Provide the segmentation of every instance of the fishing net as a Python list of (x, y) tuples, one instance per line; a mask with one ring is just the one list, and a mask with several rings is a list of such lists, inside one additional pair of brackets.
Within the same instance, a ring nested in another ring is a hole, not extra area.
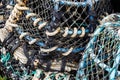
[(75, 79), (74, 75), (68, 74), (69, 73), (54, 72), (45, 72), (45, 71), (41, 69), (37, 69), (33, 70), (29, 69), (29, 67), (26, 68), (25, 65), (24, 65), (20, 62), (17, 60), (15, 60), (15, 58), (10, 56), (10, 53), (6, 53), (6, 55), (1, 54), (0, 59), (1, 57), (1, 62), (2, 62), (1, 66), (3, 66), (2, 71), (3, 69), (3, 74), (7, 76), (8, 78), (12, 78), (12, 80), (29, 80), (27, 79), (33, 80), (31, 79), (36, 80), (36, 78), (38, 78), (42, 80), (56, 80), (60, 79), (60, 80), (64, 79), (69, 80), (69, 79), (73, 80)]
[(119, 23), (120, 19), (120, 18), (119, 14), (112, 14), (108, 16), (103, 19), (102, 22), (104, 24), (100, 25), (100, 27), (94, 32), (94, 36), (91, 39), (87, 46), (84, 54), (82, 59), (80, 61), (79, 68), (77, 74), (77, 79), (80, 80), (96, 80), (94, 79), (103, 80), (119, 80), (120, 73), (119, 72), (119, 64), (120, 58), (119, 60), (120, 52), (120, 36), (119, 32), (120, 26), (119, 28), (120, 22)]
[[(106, 12), (110, 13), (112, 8), (111, 9), (110, 1), (99, 0), (85, 0), (87, 1), (81, 0), (16, 0), (16, 5), (15, 5), (13, 10), (12, 10), (11, 14), (6, 23), (5, 27), (1, 30), (5, 32), (5, 34), (1, 36), (5, 38), (4, 39), (0, 37), (2, 39), (1, 41), (5, 44), (2, 44), (10, 54), (11, 60), (15, 61), (15, 60), (19, 60), (21, 64), (19, 64), (11, 63), (13, 61), (10, 61), (10, 65), (13, 67), (8, 68), (8, 65), (6, 66), (7, 70), (11, 70), (13, 72), (7, 73), (13, 75), (12, 78), (14, 78), (14, 76), (18, 76), (18, 78), (24, 77), (25, 75), (28, 77), (27, 73), (31, 75), (32, 71), (36, 70), (37, 69), (42, 69), (47, 72), (47, 71), (60, 72), (58, 71), (66, 72), (68, 75), (75, 74), (78, 66), (79, 60), (82, 56), (82, 51), (84, 51), (87, 42), (89, 41), (91, 33), (95, 30), (97, 23), (98, 25), (97, 19), (99, 19), (99, 15), (104, 14), (102, 13)], [(6, 52), (3, 56), (3, 59), (7, 54)], [(8, 63), (6, 58), (5, 59), (6, 64)], [(21, 68), (22, 64), (25, 68)], [(28, 69), (26, 70), (22, 70), (25, 69)], [(7, 32), (9, 31), (10, 33)]]
[[(45, 49), (49, 49), (54, 48), (54, 50), (50, 51), (43, 51), (43, 49), (42, 48), (43, 53), (49, 53), (53, 54), (57, 53), (58, 56), (64, 55), (68, 55), (67, 52), (75, 53), (79, 53), (79, 52), (84, 50), (85, 49), (85, 45), (89, 40), (88, 34), (92, 32), (93, 32), (96, 27), (98, 15), (103, 14), (103, 12), (111, 12), (110, 7), (110, 2), (109, 0), (107, 1), (99, 0), (101, 1), (89, 1), (80, 0), (76, 1), (66, 0), (68, 1), (62, 0), (43, 0), (45, 1), (39, 0), (37, 0), (33, 1), (30, 0), (26, 1), (26, 6), (30, 8), (30, 10), (26, 10), (20, 18), (17, 24), (21, 26), (19, 29), (17, 29), (19, 32), (18, 33), (20, 36), (22, 32), (23, 33), (29, 32), (31, 34), (26, 36), (29, 36), (33, 38), (27, 38), (28, 41), (32, 41), (34, 39), (38, 38), (40, 42), (37, 44), (41, 47)], [(21, 28), (21, 33), (20, 30)], [(64, 54), (65, 53), (67, 54)]]

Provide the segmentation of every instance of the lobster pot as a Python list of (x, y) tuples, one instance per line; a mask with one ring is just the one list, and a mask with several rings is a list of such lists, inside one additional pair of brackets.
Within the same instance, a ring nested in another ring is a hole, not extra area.
[[(120, 65), (119, 67), (120, 55), (119, 57), (120, 53), (120, 40), (119, 31), (120, 27), (119, 26), (119, 22), (114, 22), (110, 21), (112, 22), (108, 22), (102, 25), (100, 25), (100, 26), (94, 33), (94, 35), (91, 39), (87, 46), (83, 56), (81, 60), (80, 58), (79, 70), (78, 68), (76, 79), (77, 77), (77, 80), (97, 80), (95, 79), (102, 80), (119, 80), (120, 72), (119, 74), (119, 69)], [(115, 18), (117, 21), (118, 19), (116, 19), (117, 16)]]
[(30, 8), (29, 10), (23, 10), (22, 14), (17, 22), (17, 23), (20, 27), (16, 29), (19, 36), (23, 34), (24, 33), (30, 33), (26, 35), (25, 35), (23, 39), (27, 41), (28, 43), (35, 40), (35, 39), (39, 39), (34, 43), (36, 45), (29, 45), (30, 47), (35, 48), (37, 44), (37, 50), (39, 50), (40, 54), (36, 54), (40, 57), (45, 57), (43, 58), (39, 58), (43, 60), (43, 61), (47, 59), (48, 63), (51, 60), (61, 58), (59, 59), (63, 59), (65, 56), (66, 61), (71, 63), (71, 65), (73, 61), (76, 65), (78, 63), (80, 58), (81, 58), (82, 54), (79, 53), (83, 51), (84, 51), (86, 44), (89, 40), (90, 38), (88, 35), (93, 32), (96, 27), (97, 23), (99, 9), (101, 11), (101, 15), (103, 13), (101, 10), (103, 10), (105, 12), (110, 12), (112, 8), (108, 8), (111, 6), (109, 5), (107, 5), (108, 7), (101, 5), (105, 5), (110, 2), (109, 1), (99, 0), (100, 1), (89, 0), (83, 1), (85, 0), (28, 0), (25, 2), (23, 2), (27, 5), (24, 5)]
[[(26, 6), (30, 8), (30, 11), (24, 11), (17, 24), (20, 25), (23, 32), (29, 32), (31, 37), (38, 38), (42, 41), (45, 42), (46, 48), (50, 48), (52, 46), (57, 45), (64, 48), (64, 50), (61, 50), (61, 48), (56, 51), (61, 52), (65, 52), (72, 47), (76, 48), (74, 50), (75, 54), (76, 53), (84, 50), (85, 45), (89, 39), (88, 34), (94, 31), (95, 27), (96, 29), (98, 14), (97, 16), (98, 12), (100, 16), (103, 12), (110, 12), (112, 8), (111, 9), (110, 5), (106, 5), (107, 4), (109, 3), (109, 0), (108, 1), (100, 0), (99, 1), (89, 0), (83, 1), (85, 0), (43, 0), (45, 1), (39, 0), (29, 0), (26, 2)], [(30, 13), (34, 13), (37, 15), (35, 16), (29, 17), (29, 19), (26, 19), (26, 15), (30, 15)], [(36, 21), (36, 19), (38, 20), (39, 17), (42, 20), (37, 22), (39, 23), (35, 25), (32, 24)], [(57, 33), (53, 35), (48, 34), (45, 32), (54, 32), (57, 31)], [(40, 28), (40, 25), (45, 23), (46, 21), (47, 23), (44, 27)], [(106, 6), (104, 6), (105, 4)]]
[[(29, 0), (26, 2), (26, 6), (28, 6), (33, 13), (37, 14), (37, 17), (42, 18), (43, 21), (47, 21), (50, 26), (52, 27), (46, 27), (49, 29), (54, 29), (51, 31), (53, 31), (59, 26), (63, 31), (64, 32), (65, 27), (69, 27), (67, 28), (74, 30), (74, 26), (75, 27), (79, 30), (81, 30), (81, 27), (88, 28), (92, 25), (94, 28), (96, 23), (97, 25), (96, 19), (98, 16), (105, 12), (109, 12), (110, 14), (111, 10), (109, 9), (112, 9), (110, 5), (110, 1), (108, 0), (101, 0), (97, 1), (93, 0), (89, 1), (91, 0), (83, 1), (85, 0)], [(43, 37), (43, 38), (45, 37), (44, 32), (44, 30), (40, 31), (39, 29), (38, 31), (38, 26), (33, 26), (32, 23), (35, 19), (33, 20), (28, 20), (25, 18), (26, 14), (25, 12), (22, 17), (21, 17), (19, 22), (18, 23), (19, 25), (20, 23), (22, 27), (23, 25), (24, 31), (30, 32), (33, 36), (38, 38)], [(91, 29), (89, 30), (92, 30), (88, 32), (90, 32), (94, 31)], [(92, 20), (92, 24), (90, 26), (90, 24)], [(71, 34), (69, 33), (70, 37), (72, 33)], [(57, 35), (58, 37), (61, 35)], [(87, 30), (86, 33), (88, 33)], [(29, 11), (28, 14), (30, 13)], [(78, 35), (80, 35), (79, 33)], [(56, 40), (56, 37), (55, 38)]]

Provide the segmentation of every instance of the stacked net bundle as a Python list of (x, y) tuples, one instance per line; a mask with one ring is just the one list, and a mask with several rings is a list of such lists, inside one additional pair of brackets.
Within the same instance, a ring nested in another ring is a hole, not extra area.
[(112, 14), (108, 16), (103, 19), (102, 21), (103, 25), (102, 23), (99, 28), (94, 32), (94, 36), (91, 39), (87, 46), (82, 59), (80, 60), (79, 69), (78, 68), (76, 79), (79, 80), (97, 80), (95, 79), (102, 80), (119, 80), (120, 72), (119, 67), (120, 67), (119, 63), (120, 59), (120, 26), (119, 28), (120, 22), (119, 23), (120, 19), (120, 15), (118, 14)]

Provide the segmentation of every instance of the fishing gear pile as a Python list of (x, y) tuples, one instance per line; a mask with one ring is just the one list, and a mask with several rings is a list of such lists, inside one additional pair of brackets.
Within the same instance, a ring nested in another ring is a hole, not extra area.
[[(102, 15), (107, 15), (113, 12), (110, 0), (1, 0), (1, 5), (0, 9), (2, 14), (2, 18), (0, 24), (1, 28), (0, 29), (1, 53), (1, 57), (0, 57), (3, 73), (10, 78), (14, 80), (40, 80), (38, 79), (45, 80), (63, 80), (87, 79), (89, 80), (98, 78), (102, 78), (105, 76), (112, 75), (111, 71), (117, 70), (117, 63), (114, 63), (114, 60), (108, 61), (111, 59), (117, 59), (114, 54), (117, 55), (119, 42), (118, 43), (119, 38), (116, 39), (117, 34), (111, 32), (111, 31), (116, 32), (116, 27), (109, 27), (113, 24), (105, 23), (114, 21), (116, 24), (120, 16), (115, 16), (110, 19), (107, 17), (103, 18)], [(108, 68), (101, 67), (101, 64), (110, 67), (111, 70), (109, 72)], [(105, 60), (103, 59), (107, 59), (107, 60), (99, 65), (100, 61)], [(105, 72), (104, 75), (102, 73), (98, 74), (97, 71)], [(92, 53), (88, 52), (92, 49)], [(112, 76), (115, 78), (117, 75)], [(111, 76), (108, 78), (112, 79)], [(101, 28), (102, 24), (104, 26)], [(108, 71), (108, 73), (103, 71)], [(90, 64), (90, 69), (89, 67)], [(92, 74), (92, 78), (91, 77)]]

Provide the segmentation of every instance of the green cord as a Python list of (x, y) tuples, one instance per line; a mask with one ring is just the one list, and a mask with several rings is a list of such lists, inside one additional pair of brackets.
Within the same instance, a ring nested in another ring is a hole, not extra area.
[(66, 78), (66, 74), (63, 74), (65, 75), (57, 79), (60, 80), (65, 79)]
[(6, 63), (10, 58), (10, 53), (6, 53), (6, 55), (2, 54), (1, 57), (1, 61), (2, 63)]
[(49, 80), (49, 78), (53, 78), (55, 75), (55, 73), (51, 73), (53, 74), (49, 76), (46, 80)]

